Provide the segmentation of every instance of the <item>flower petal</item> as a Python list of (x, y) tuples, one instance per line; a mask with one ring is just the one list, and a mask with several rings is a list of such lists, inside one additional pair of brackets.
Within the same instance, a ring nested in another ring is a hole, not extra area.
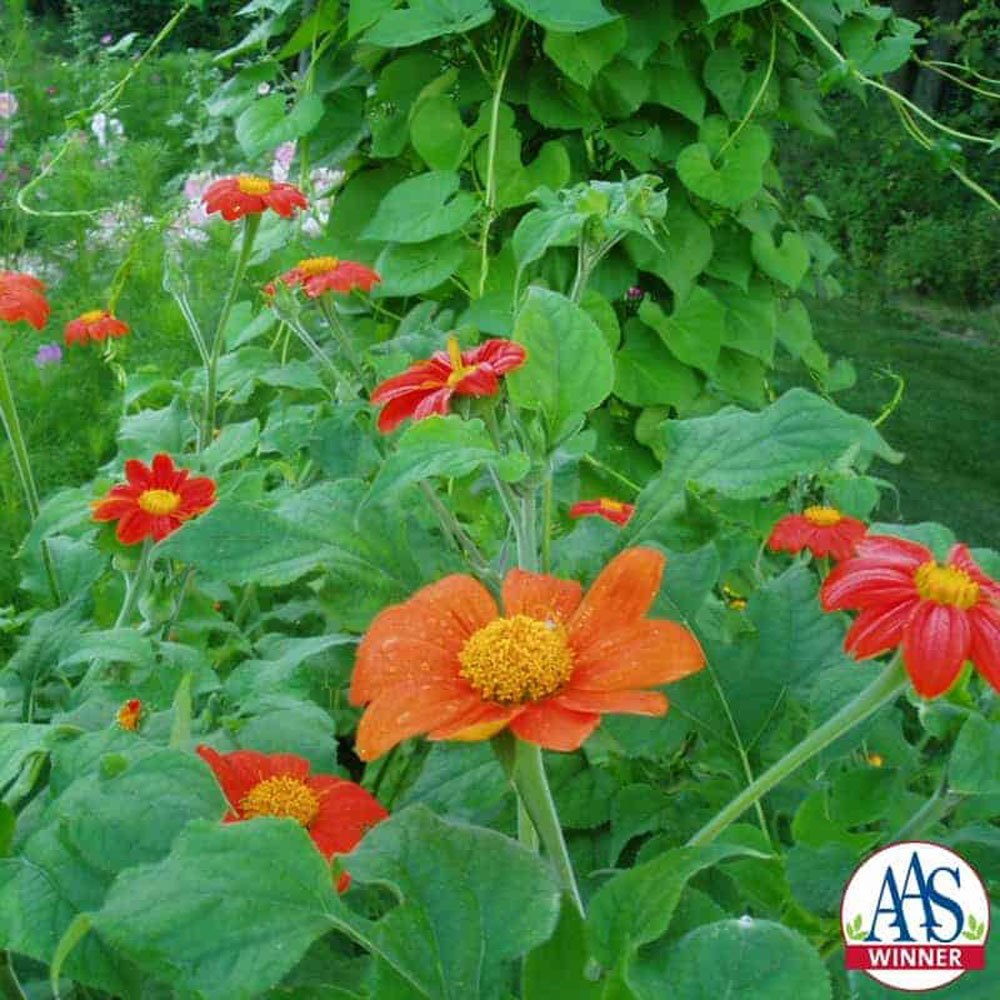
[(581, 712), (618, 713), (651, 716), (662, 716), (668, 711), (668, 700), (661, 692), (655, 691), (628, 690), (618, 691), (587, 691), (570, 688), (551, 699), (563, 707)]
[(867, 535), (858, 545), (857, 551), (858, 557), (874, 559), (884, 564), (891, 564), (900, 568), (913, 570), (923, 563), (935, 559), (930, 549), (918, 543), (892, 536), (880, 535)]
[(857, 557), (846, 560), (833, 569), (822, 585), (821, 592), (821, 602), (824, 610), (829, 611), (897, 603), (919, 597), (912, 572), (897, 565), (887, 565), (877, 558)]
[(622, 691), (656, 686), (678, 680), (700, 669), (705, 663), (704, 654), (696, 638), (683, 626), (667, 620), (643, 620), (602, 635), (579, 652), (567, 691)]
[(877, 605), (864, 609), (858, 616), (845, 637), (844, 648), (856, 659), (861, 660), (876, 656), (899, 645), (902, 641), (905, 628), (920, 602), (916, 597), (910, 600), (888, 605)]
[(390, 688), (382, 688), (364, 711), (357, 730), (356, 749), (362, 760), (369, 761), (377, 758), (405, 739), (444, 727), (467, 712), (483, 700), (467, 682), (459, 678), (451, 680), (434, 680), (427, 682), (405, 682)]
[(809, 536), (811, 526), (802, 514), (790, 514), (781, 518), (775, 525), (768, 539), (767, 544), (772, 551), (787, 551), (795, 553), (801, 551), (805, 546)]
[(967, 613), (972, 633), (968, 658), (972, 660), (979, 671), (995, 690), (1000, 691), (1000, 609), (982, 602)]
[(580, 712), (562, 707), (553, 698), (530, 704), (510, 723), (510, 729), (519, 738), (547, 749), (565, 752), (576, 751), (600, 723), (600, 715), (592, 712)]
[(948, 564), (956, 566), (963, 570), (977, 582), (984, 593), (995, 602), (1000, 602), (1000, 584), (984, 573), (973, 558), (966, 545), (958, 544), (952, 548), (948, 558)]
[(582, 652), (601, 636), (641, 619), (653, 604), (658, 592), (665, 562), (664, 555), (652, 549), (638, 547), (625, 550), (608, 564), (593, 583), (569, 623), (569, 642), (576, 652)]
[(904, 632), (903, 653), (905, 665), (917, 692), (925, 698), (934, 698), (944, 693), (956, 679), (969, 652), (971, 641), (971, 628), (965, 612), (955, 606), (938, 604), (932, 601), (923, 601), (915, 610)]
[(368, 830), (389, 815), (385, 808), (366, 790), (353, 782), (326, 775), (317, 775), (308, 781), (309, 786), (320, 798), (320, 811), (309, 828), (309, 834), (327, 859), (334, 854), (348, 853), (354, 849)]
[(552, 576), (528, 572), (520, 569), (513, 569), (504, 578), (501, 594), (502, 605), (507, 616), (521, 614), (543, 621), (550, 620), (564, 623), (568, 621), (580, 603), (583, 588), (575, 581), (563, 580)]
[(508, 706), (487, 702), (482, 702), (447, 725), (428, 733), (428, 739), (435, 740), (479, 741), (490, 738), (508, 725), (510, 721), (525, 710), (519, 705)]

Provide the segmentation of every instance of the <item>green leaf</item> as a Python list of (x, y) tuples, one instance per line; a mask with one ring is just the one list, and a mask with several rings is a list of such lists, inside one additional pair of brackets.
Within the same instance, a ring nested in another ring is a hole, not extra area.
[(457, 415), (433, 415), (408, 427), (398, 441), (396, 451), (387, 458), (372, 485), (369, 496), (385, 501), (409, 485), (434, 476), (458, 477), (466, 475), (486, 463), (496, 462), (501, 458), (486, 431), (482, 419), (465, 420)]
[(584, 310), (559, 293), (532, 286), (515, 321), (514, 340), (525, 345), (528, 360), (522, 367), (510, 373), (506, 379), (512, 401), (523, 408), (542, 411), (547, 417), (550, 430), (555, 431), (568, 417), (596, 408), (612, 392), (614, 368), (611, 352), (599, 328)]
[(682, 938), (671, 948), (664, 963), (645, 963), (641, 977), (636, 983), (640, 1000), (660, 1000), (668, 989), (671, 1000), (703, 1000), (710, 997), (738, 997), (742, 1000), (772, 1000), (776, 997), (794, 997), (798, 1000), (831, 1000), (832, 994), (829, 975), (819, 954), (800, 934), (775, 922), (744, 916), (697, 927)]
[(623, 544), (634, 544), (662, 519), (670, 519), (684, 509), (685, 486), (689, 483), (736, 498), (757, 498), (770, 496), (799, 476), (815, 474), (850, 453), (877, 455), (891, 462), (899, 462), (903, 456), (892, 450), (868, 421), (800, 388), (790, 390), (760, 413), (750, 413), (730, 406), (711, 416), (664, 423), (665, 445), (670, 458), (661, 474), (650, 482), (640, 495), (639, 507), (623, 533)]
[(285, 95), (276, 93), (258, 100), (239, 115), (235, 125), (236, 137), (247, 158), (253, 158), (285, 142), (300, 138), (313, 130), (321, 120), (324, 111), (322, 98), (314, 93), (305, 94), (296, 103), (291, 111), (287, 111)]
[(792, 299), (778, 308), (776, 331), (779, 340), (793, 358), (801, 358), (814, 343), (812, 326), (808, 311), (803, 303), (797, 299)]
[(625, 45), (627, 40), (627, 30), (625, 20), (620, 18), (588, 31), (568, 33), (550, 30), (546, 32), (543, 45), (546, 54), (571, 80), (588, 89), (596, 77)]
[(374, 218), (362, 233), (362, 239), (398, 243), (421, 243), (460, 230), (476, 211), (479, 202), (472, 194), (459, 191), (460, 179), (458, 174), (450, 171), (431, 171), (403, 181), (386, 194), (379, 205)]
[(522, 1000), (602, 1000), (603, 984), (585, 976), (588, 957), (583, 919), (573, 903), (564, 897), (558, 925), (552, 937), (526, 956), (522, 976)]
[(641, 304), (639, 312), (640, 319), (655, 330), (674, 356), (683, 363), (700, 369), (711, 375), (717, 363), (721, 346), (726, 333), (726, 309), (711, 292), (700, 286), (694, 286), (686, 298), (677, 305), (672, 316), (666, 316), (657, 304), (648, 299)]
[(765, 232), (754, 232), (751, 239), (751, 251), (754, 260), (764, 273), (795, 291), (808, 271), (810, 262), (810, 255), (808, 247), (802, 237), (794, 231), (787, 231), (782, 237), (780, 246), (776, 246), (771, 235)]
[(599, 889), (590, 901), (587, 920), (587, 935), (593, 954), (605, 968), (617, 966), (635, 953), (641, 945), (655, 941), (666, 933), (683, 890), (689, 879), (698, 872), (730, 857), (744, 855), (763, 857), (759, 853), (742, 846), (729, 844), (715, 844), (697, 848), (675, 848), (653, 859), (617, 875)]
[(440, 94), (421, 101), (414, 110), (410, 124), (410, 138), (415, 150), (432, 170), (449, 171), (457, 169), (468, 154), (473, 140), (470, 130), (465, 127), (453, 98), (445, 94)]
[(379, 256), (375, 266), (383, 281), (376, 287), (380, 297), (413, 295), (432, 290), (445, 281), (460, 267), (465, 254), (465, 244), (459, 237), (445, 236), (424, 243), (412, 244), (392, 243)]
[(341, 918), (370, 949), (382, 956), (429, 1000), (466, 1000), (495, 995), (503, 966), (550, 938), (559, 913), (560, 895), (549, 865), (538, 856), (496, 832), (441, 820), (423, 806), (410, 807), (372, 829), (344, 862), (355, 880), (386, 886), (400, 901), (399, 906), (376, 924), (348, 912)]
[(494, 11), (488, 0), (409, 0), (405, 8), (386, 10), (366, 33), (364, 40), (370, 44), (393, 48), (409, 46), (438, 37), (467, 32), (487, 22), (493, 17)]
[(771, 142), (767, 132), (758, 125), (752, 124), (742, 130), (736, 139), (721, 155), (721, 165), (715, 166), (710, 145), (704, 141), (687, 146), (677, 155), (676, 170), (682, 182), (692, 193), (727, 208), (736, 209), (760, 190), (763, 183), (763, 169), (770, 156)]
[(249, 1000), (276, 985), (304, 954), (313, 941), (330, 930), (338, 903), (329, 867), (304, 829), (293, 820), (264, 817), (231, 825), (193, 821), (178, 838), (170, 855), (161, 862), (129, 870), (114, 883), (102, 908), (91, 916), (93, 929), (105, 942), (155, 977), (211, 1000)]
[(737, 12), (762, 5), (766, 0), (702, 0), (702, 4), (707, 10), (710, 22)]
[(674, 110), (696, 124), (700, 124), (704, 117), (706, 102), (705, 92), (699, 80), (682, 60), (675, 50), (671, 50), (668, 61), (658, 61), (654, 59), (647, 72), (651, 73), (651, 86), (649, 100)]
[(156, 410), (148, 409), (121, 419), (118, 432), (118, 441), (121, 452), (129, 457), (151, 461), (153, 455), (161, 451), (177, 455), (181, 454), (195, 435), (194, 422), (176, 395), (169, 406)]
[(749, 75), (743, 69), (744, 53), (735, 48), (722, 46), (713, 50), (705, 62), (703, 72), (705, 84), (719, 102), (728, 118), (735, 121), (741, 115), (740, 100)]
[(583, 32), (600, 26), (616, 19), (618, 15), (607, 10), (599, 0), (505, 0), (508, 4), (531, 20), (552, 31), (567, 32)]
[(546, 64), (541, 64), (531, 71), (528, 86), (528, 99), (531, 116), (540, 124), (551, 129), (591, 132), (600, 127), (602, 118), (587, 90), (575, 83), (556, 73), (554, 69)]
[(405, 172), (403, 168), (395, 163), (381, 167), (362, 171), (351, 177), (337, 195), (337, 211), (331, 213), (327, 231), (332, 251), (341, 258), (371, 261), (376, 257), (381, 247), (381, 243), (362, 240), (359, 235), (371, 219), (386, 193), (402, 180)]
[(693, 370), (672, 356), (656, 333), (639, 321), (633, 319), (626, 322), (624, 346), (617, 352), (614, 392), (622, 400), (636, 406), (672, 405), (682, 407), (691, 403), (701, 391), (701, 382)]
[(952, 751), (949, 767), (949, 784), (954, 791), (975, 795), (1000, 795), (1000, 772), (997, 767), (997, 762), (1000, 757), (1000, 723), (988, 720), (978, 715), (970, 715), (962, 727)]
[(256, 418), (244, 422), (225, 425), (217, 439), (204, 451), (201, 460), (207, 470), (216, 472), (224, 466), (240, 460), (248, 455), (256, 449), (260, 435), (260, 421)]

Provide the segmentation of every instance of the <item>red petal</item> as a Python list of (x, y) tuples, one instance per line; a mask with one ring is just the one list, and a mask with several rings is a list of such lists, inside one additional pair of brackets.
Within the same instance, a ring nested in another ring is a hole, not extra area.
[(348, 853), (356, 847), (367, 830), (388, 817), (388, 813), (382, 805), (362, 787), (352, 782), (320, 774), (309, 780), (308, 785), (320, 797), (320, 811), (309, 828), (309, 834), (327, 859), (334, 854)]
[(824, 582), (821, 591), (821, 602), (824, 610), (828, 611), (896, 603), (919, 597), (911, 570), (901, 568), (897, 565), (888, 565), (879, 559), (864, 557), (847, 559), (832, 570)]
[(968, 618), (971, 628), (971, 640), (969, 657), (983, 676), (996, 691), (1000, 692), (1000, 609), (982, 602), (968, 612)]
[(541, 574), (537, 574), (514, 568), (505, 577), (500, 595), (506, 616), (521, 614), (543, 621), (567, 622), (579, 605), (582, 594), (582, 588), (579, 583)]
[(469, 353), (468, 360), (469, 364), (487, 363), (497, 375), (502, 375), (522, 365), (525, 361), (527, 356), (524, 348), (521, 344), (500, 338), (495, 338), (487, 341), (479, 346)]
[(175, 484), (174, 479), (177, 471), (170, 456), (164, 453), (159, 453), (153, 458), (152, 469), (151, 487), (159, 489), (173, 490)]
[(981, 589), (994, 601), (1000, 602), (1000, 583), (994, 580), (983, 572), (973, 558), (966, 545), (958, 544), (952, 548), (948, 558), (948, 563), (962, 569), (978, 583)]
[(915, 598), (911, 600), (889, 605), (878, 605), (865, 609), (860, 613), (845, 637), (844, 648), (859, 660), (876, 656), (899, 645), (902, 641), (905, 627), (921, 602)]
[(805, 546), (810, 534), (811, 525), (801, 514), (790, 514), (781, 518), (773, 528), (768, 540), (768, 547), (773, 551), (788, 551), (794, 553), (801, 551)]
[(139, 460), (131, 459), (126, 461), (125, 466), (125, 472), (128, 482), (133, 486), (140, 490), (150, 489), (153, 477), (152, 470)]
[(418, 403), (413, 412), (413, 421), (419, 421), (433, 415), (446, 415), (450, 412), (449, 404), (455, 390), (450, 387), (446, 387), (431, 392), (423, 397)]
[(576, 751), (600, 723), (600, 714), (588, 712), (580, 712), (565, 708), (552, 699), (529, 704), (511, 723), (509, 728), (519, 738), (547, 749), (565, 752)]
[(392, 400), (385, 405), (379, 414), (377, 425), (380, 432), (385, 433), (391, 433), (400, 423), (413, 416), (416, 409), (426, 394), (426, 390), (418, 390)]
[(581, 712), (616, 713), (661, 716), (665, 714), (668, 708), (667, 698), (661, 693), (657, 691), (626, 690), (622, 691), (584, 691), (571, 688), (551, 699), (563, 707)]
[(139, 508), (135, 507), (120, 518), (116, 532), (118, 539), (124, 544), (130, 545), (140, 542), (146, 537), (153, 534), (153, 519), (150, 515)]
[(933, 553), (923, 545), (893, 536), (875, 535), (867, 535), (858, 545), (857, 552), (859, 557), (876, 560), (884, 564), (890, 564), (899, 568), (912, 570), (924, 563), (934, 559)]
[(932, 601), (923, 601), (914, 612), (905, 630), (903, 642), (903, 654), (905, 665), (917, 692), (925, 698), (934, 698), (944, 693), (956, 679), (969, 652), (971, 641), (971, 629), (966, 613), (954, 606), (938, 604)]
[(499, 381), (495, 373), (487, 367), (481, 366), (472, 371), (458, 382), (454, 387), (454, 392), (460, 395), (478, 397), (495, 395), (499, 389)]

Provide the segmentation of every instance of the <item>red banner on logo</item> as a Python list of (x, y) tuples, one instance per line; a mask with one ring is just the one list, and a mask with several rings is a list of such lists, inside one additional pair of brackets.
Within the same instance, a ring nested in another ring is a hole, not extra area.
[(871, 970), (980, 970), (985, 967), (985, 948), (980, 946), (927, 945), (849, 945), (844, 948), (846, 969)]

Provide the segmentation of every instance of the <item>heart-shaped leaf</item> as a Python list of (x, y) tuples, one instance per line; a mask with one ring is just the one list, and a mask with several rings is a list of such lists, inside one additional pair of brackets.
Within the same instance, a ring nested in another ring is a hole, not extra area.
[(798, 233), (789, 230), (782, 238), (780, 245), (776, 246), (771, 235), (765, 232), (757, 232), (752, 235), (751, 250), (754, 261), (764, 273), (785, 285), (793, 291), (797, 289), (809, 269), (810, 255), (807, 245)]
[(763, 184), (763, 168), (770, 155), (771, 145), (767, 132), (758, 125), (750, 125), (744, 129), (732, 144), (721, 152), (718, 163), (714, 162), (709, 143), (703, 141), (689, 145), (678, 154), (676, 169), (681, 181), (694, 194), (728, 208), (735, 209), (758, 192)]

